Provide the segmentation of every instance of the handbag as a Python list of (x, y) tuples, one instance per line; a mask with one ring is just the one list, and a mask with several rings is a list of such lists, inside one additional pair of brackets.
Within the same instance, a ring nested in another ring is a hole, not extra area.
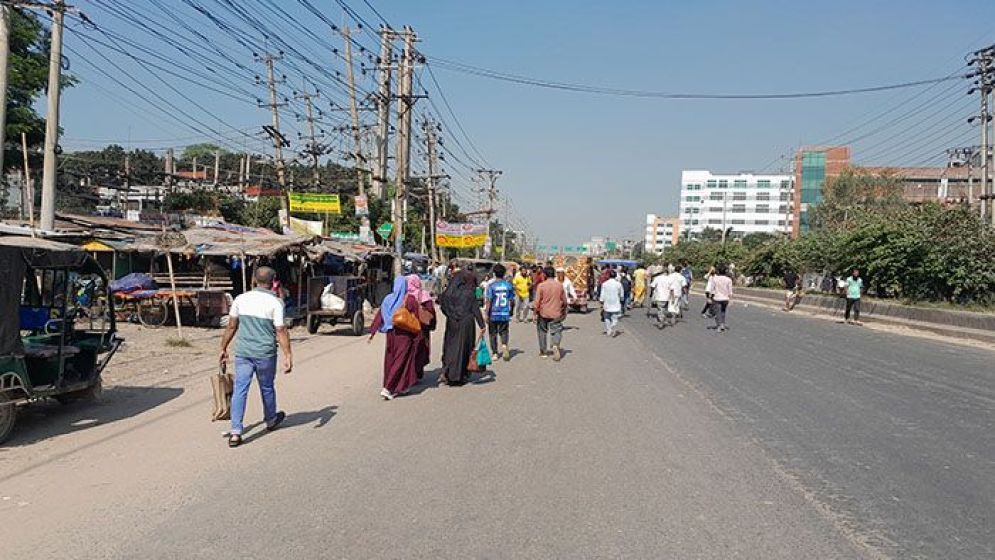
[(486, 367), (492, 363), (489, 350), (483, 337), (484, 331), (481, 331), (481, 335), (478, 338), (476, 348), (472, 351), (468, 360), (467, 369), (470, 372), (482, 372), (486, 371)]
[(417, 334), (421, 332), (421, 323), (419, 319), (405, 307), (402, 306), (393, 313), (392, 320), (393, 326), (397, 329), (412, 334)]
[(419, 304), (417, 314), (419, 322), (425, 327), (429, 326), (434, 318), (434, 314), (424, 307)]
[(218, 372), (211, 376), (211, 383), (213, 394), (213, 404), (212, 421), (226, 420), (230, 419), (231, 409), (231, 402), (233, 391), (233, 376), (227, 372), (225, 364), (222, 364)]

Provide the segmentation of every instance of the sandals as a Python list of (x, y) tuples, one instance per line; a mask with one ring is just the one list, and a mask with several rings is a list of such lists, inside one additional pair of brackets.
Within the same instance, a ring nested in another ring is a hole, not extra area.
[(229, 448), (235, 448), (241, 445), (243, 442), (241, 435), (235, 434), (231, 434), (228, 440), (228, 444)]

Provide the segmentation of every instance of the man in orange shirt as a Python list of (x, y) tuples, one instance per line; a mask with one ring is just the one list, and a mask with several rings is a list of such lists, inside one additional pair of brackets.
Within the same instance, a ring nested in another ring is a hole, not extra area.
[[(560, 347), (562, 338), (563, 322), (566, 316), (568, 305), (566, 294), (563, 286), (555, 277), (555, 272), (550, 266), (541, 272), (546, 279), (536, 287), (534, 308), (536, 317), (540, 353), (540, 357), (545, 358), (551, 354), (554, 361), (559, 361), (562, 356)], [(552, 351), (547, 354), (547, 339), (551, 336), (552, 342)]]

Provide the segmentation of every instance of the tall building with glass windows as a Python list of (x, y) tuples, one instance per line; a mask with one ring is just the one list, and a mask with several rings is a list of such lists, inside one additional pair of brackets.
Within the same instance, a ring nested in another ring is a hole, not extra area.
[(666, 249), (675, 246), (679, 240), (680, 225), (678, 217), (666, 217), (653, 214), (647, 214), (646, 221), (644, 243), (644, 252), (660, 254)]
[(679, 228), (682, 237), (697, 238), (706, 227), (716, 230), (728, 230), (727, 237), (739, 237), (751, 233), (790, 233), (792, 229), (791, 201), (793, 182), (793, 176), (783, 174), (765, 175), (748, 173), (730, 174), (716, 174), (703, 170), (684, 170), (681, 177), (680, 220)]
[(850, 150), (848, 146), (808, 146), (798, 150), (795, 157), (795, 183), (799, 187), (795, 190), (793, 209), (794, 216), (792, 233), (795, 237), (810, 230), (809, 209), (823, 200), (825, 186), (827, 182), (840, 174), (850, 163)]

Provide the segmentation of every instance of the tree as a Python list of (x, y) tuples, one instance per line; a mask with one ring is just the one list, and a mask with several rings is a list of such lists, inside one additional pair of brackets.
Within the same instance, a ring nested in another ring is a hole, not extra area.
[(710, 227), (705, 227), (698, 236), (698, 239), (705, 242), (711, 242), (720, 241), (722, 238), (722, 230)]
[(902, 185), (900, 180), (889, 172), (873, 173), (852, 168), (848, 168), (826, 184), (823, 200), (814, 207), (811, 213), (813, 227), (834, 230), (846, 229), (859, 215), (870, 212), (876, 213), (900, 211), (907, 205), (902, 198)]
[[(20, 146), (20, 135), (25, 132), (30, 147), (38, 147), (44, 143), (45, 121), (35, 110), (35, 102), (47, 90), (50, 36), (35, 13), (15, 9), (10, 9), (10, 48), (6, 120), (6, 131), (7, 144), (4, 156), (5, 167), (18, 167), (21, 161)], [(71, 87), (77, 82), (73, 76), (63, 73), (61, 88)], [(32, 166), (37, 166), (38, 162), (33, 162)]]

